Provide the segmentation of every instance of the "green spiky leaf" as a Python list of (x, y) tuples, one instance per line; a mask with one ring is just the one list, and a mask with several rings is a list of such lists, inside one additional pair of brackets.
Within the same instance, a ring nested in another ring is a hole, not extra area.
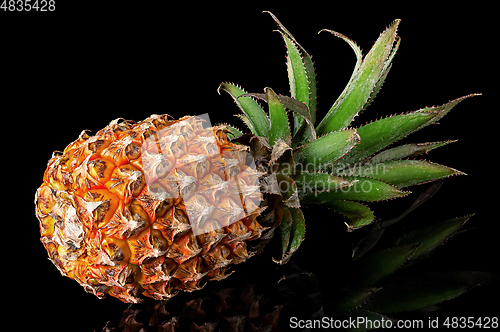
[(387, 220), (379, 219), (369, 233), (358, 242), (353, 252), (353, 260), (356, 260), (362, 257), (370, 251), (381, 239), (387, 227), (393, 225), (405, 217), (435, 195), (439, 190), (443, 183), (443, 180), (432, 184), (422, 192), (408, 209), (398, 216)]
[(297, 185), (299, 197), (300, 198), (323, 191), (327, 191), (335, 189), (343, 188), (348, 186), (352, 183), (342, 178), (328, 173), (319, 172), (299, 171), (294, 177), (295, 182)]
[(397, 160), (382, 163), (361, 165), (351, 168), (346, 175), (353, 175), (357, 174), (374, 178), (393, 184), (399, 188), (403, 188), (414, 185), (420, 184), (455, 175), (463, 175), (464, 173), (448, 167), (423, 160)]
[[(276, 95), (279, 100), (285, 107), (287, 109), (291, 111), (305, 120), (306, 125), (300, 129), (304, 132), (300, 132), (294, 137), (294, 141), (299, 143), (304, 144), (311, 141), (316, 139), (316, 134), (311, 116), (310, 111), (306, 104), (296, 99), (285, 96), (280, 95)], [(267, 94), (257, 93), (247, 93), (240, 96), (240, 98), (245, 97), (253, 97), (268, 102)]]
[(313, 141), (297, 149), (295, 153), (295, 157), (296, 165), (300, 165), (301, 169), (306, 170), (320, 170), (335, 164), (338, 160), (344, 156), (357, 144), (360, 139), (356, 129), (349, 129), (329, 133), (320, 137)]
[(369, 162), (372, 164), (375, 164), (383, 162), (417, 156), (418, 155), (427, 153), (432, 150), (457, 141), (458, 140), (449, 140), (447, 141), (434, 142), (420, 143), (412, 143), (399, 146), (383, 151), (370, 158)]
[(360, 286), (373, 285), (395, 272), (407, 261), (414, 252), (418, 246), (418, 244), (413, 244), (409, 245), (402, 245), (382, 250), (366, 256), (361, 259), (357, 260), (352, 269), (352, 280), (355, 284)]
[[(328, 32), (344, 40), (351, 48), (354, 52), (357, 60), (351, 77), (348, 83), (352, 83), (358, 71), (360, 66), (361, 66), (363, 58), (362, 52), (358, 45), (352, 40), (344, 35), (338, 32), (327, 29), (323, 29), (318, 32), (320, 33), (324, 31)], [(347, 92), (347, 88), (348, 88), (350, 84), (348, 84), (345, 91), (343, 92)], [(340, 95), (342, 96), (346, 93), (344, 93)]]
[(220, 94), (220, 90), (226, 91), (231, 96), (238, 106), (243, 112), (248, 120), (247, 125), (253, 134), (259, 136), (264, 137), (268, 137), (268, 134), (270, 126), (269, 118), (267, 116), (265, 112), (259, 104), (255, 100), (250, 97), (239, 98), (241, 95), (246, 93), (245, 91), (236, 85), (231, 83), (221, 83), (218, 89)]
[[(292, 41), (285, 33), (281, 32), (281, 34), (285, 42), (288, 51), (287, 58), (287, 68), (289, 80), (291, 96), (299, 100), (309, 106), (309, 87), (307, 73), (300, 52), (296, 46)], [(295, 134), (302, 124), (303, 120), (302, 118), (296, 118), (294, 128), (295, 126)]]
[[(283, 217), (279, 226), (279, 228), (281, 239), (281, 244), (282, 258), (280, 259), (283, 259), (288, 251), (290, 244), (290, 238), (292, 227), (293, 219), (292, 221), (292, 216), (288, 208), (283, 207), (282, 209)], [(280, 260), (273, 259), (277, 264)]]
[[(297, 80), (295, 70), (291, 75), (289, 70), (289, 79), (292, 75), (294, 77), (290, 81), (291, 92), (292, 90), (292, 86), (295, 86), (296, 95), (294, 96), (292, 91), (292, 96), (300, 100), (306, 104), (310, 110), (312, 122), (314, 124), (316, 117), (317, 103), (317, 99), (316, 76), (313, 62), (311, 57), (307, 52), (297, 41), (293, 36), (271, 12), (265, 11), (265, 12), (270, 14), (281, 30), (283, 38), (287, 37), (291, 43), (291, 45), (294, 49), (293, 54), (297, 58), (293, 60), (298, 64), (299, 71), (296, 73), (300, 72), (299, 60), (297, 57), (298, 54), (305, 70), (306, 80), (301, 79)], [(301, 95), (304, 95), (307, 90), (309, 96), (302, 99)], [(298, 85), (299, 80), (303, 84)], [(294, 84), (291, 83), (293, 79)], [(301, 76), (304, 73), (300, 73)], [(300, 90), (300, 93), (296, 92)]]
[(415, 251), (412, 260), (428, 254), (438, 247), (452, 235), (458, 231), (473, 215), (463, 217), (447, 220), (415, 231), (406, 235), (396, 242), (401, 245), (410, 244), (419, 244), (419, 247)]
[(384, 314), (403, 312), (417, 310), (438, 304), (456, 297), (478, 285), (489, 282), (495, 279), (494, 275), (485, 272), (469, 271), (464, 272), (454, 272), (424, 273), (407, 275), (386, 285), (371, 297), (372, 302), (368, 309)]
[(285, 108), (275, 93), (271, 88), (266, 88), (264, 89), (269, 108), (269, 113), (271, 126), (269, 132), (269, 142), (272, 147), (276, 140), (280, 138), (289, 144), (291, 143), (291, 134), (288, 120), (288, 116)]
[(345, 94), (341, 96), (341, 99), (337, 101), (317, 128), (318, 135), (331, 131), (347, 127), (353, 119), (362, 109), (368, 101), (372, 93), (384, 70), (388, 68), (387, 62), (391, 53), (396, 36), (396, 33), (400, 20), (395, 20), (379, 37), (359, 67), (352, 82), (350, 82)]
[(291, 231), (291, 239), (290, 246), (288, 254), (284, 257), (280, 263), (283, 264), (287, 262), (299, 247), (303, 241), (305, 237), (305, 221), (304, 216), (301, 209), (295, 209), (291, 208), (293, 209), (289, 209), (293, 219)]
[(228, 132), (228, 137), (229, 139), (233, 139), (241, 136), (242, 134), (243, 136), (243, 132), (237, 128), (233, 126), (226, 124), (224, 124)]
[(349, 223), (346, 223), (349, 232), (372, 223), (375, 217), (372, 211), (366, 206), (358, 202), (348, 201), (330, 201), (325, 203), (325, 206), (332, 209), (341, 214), (349, 219)]
[(471, 97), (478, 96), (482, 95), (479, 93), (474, 93), (476, 94), (471, 94), (458, 98), (440, 106), (434, 107), (429, 107), (422, 110), (426, 110), (438, 113), (436, 117), (431, 120), (427, 125), (433, 123), (435, 123), (445, 116), (452, 108), (464, 100), (469, 98)]
[(368, 157), (384, 148), (390, 144), (397, 141), (420, 128), (437, 116), (437, 113), (424, 111), (418, 111), (410, 113), (395, 115), (371, 122), (357, 129), (360, 136), (361, 140), (357, 147), (344, 157), (343, 162), (346, 166), (354, 164), (367, 157)]
[(404, 218), (412, 212), (434, 196), (439, 190), (442, 186), (445, 180), (441, 180), (430, 185), (423, 191), (420, 194), (410, 207), (397, 217), (386, 220), (381, 220), (376, 224), (381, 228), (385, 228), (393, 225)]
[[(351, 48), (354, 52), (356, 57), (356, 63), (354, 69), (348, 82), (344, 89), (335, 102), (331, 108), (331, 110), (336, 109), (341, 101), (345, 98), (344, 97), (348, 92), (352, 85), (352, 84), (358, 73), (358, 71), (362, 63), (363, 57), (362, 51), (359, 47), (355, 42), (344, 35), (335, 31), (324, 29), (319, 31), (319, 33), (325, 31), (330, 33), (344, 40)], [(328, 113), (318, 127), (319, 128), (328, 117)]]
[(335, 200), (373, 201), (379, 201), (391, 199), (408, 195), (411, 192), (403, 191), (392, 185), (376, 179), (357, 177), (344, 177), (344, 179), (352, 182), (352, 185), (346, 188), (338, 189), (327, 192), (321, 192), (316, 195), (311, 195), (304, 197), (302, 201), (305, 203), (312, 203), (323, 204)]
[(304, 216), (301, 210), (297, 208), (285, 208), (285, 214), (289, 214), (291, 218), (291, 223), (288, 217), (284, 217), (285, 225), (281, 226), (280, 224), (280, 232), (282, 232), (282, 258), (279, 260), (273, 259), (276, 263), (281, 264), (286, 264), (303, 241), (305, 237), (305, 221)]
[(380, 90), (383, 85), (392, 66), (392, 61), (399, 47), (401, 40), (400, 36), (396, 36), (395, 41), (395, 45), (390, 54), (385, 64), (381, 74), (380, 77), (375, 85), (373, 90), (369, 98), (363, 107), (363, 109), (366, 109), (372, 102)]

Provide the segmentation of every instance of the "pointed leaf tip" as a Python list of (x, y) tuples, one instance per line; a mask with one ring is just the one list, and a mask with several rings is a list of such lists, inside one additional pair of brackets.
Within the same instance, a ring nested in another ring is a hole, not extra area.
[(426, 124), (426, 125), (438, 122), (441, 118), (442, 118), (447, 114), (448, 114), (451, 109), (464, 100), (472, 97), (479, 96), (482, 94), (480, 93), (476, 93), (472, 94), (466, 95), (456, 99), (452, 100), (445, 104), (439, 106), (431, 107), (427, 107), (421, 110), (424, 111), (428, 111), (435, 112), (437, 115)]
[(411, 157), (427, 153), (434, 149), (447, 145), (447, 144), (457, 142), (457, 140), (449, 140), (447, 141), (430, 142), (422, 143), (412, 143), (399, 146), (382, 151), (372, 157), (370, 157), (369, 162), (371, 164), (375, 164), (383, 162)]
[[(316, 121), (317, 98), (316, 75), (312, 58), (304, 48), (298, 42), (294, 37), (278, 19), (276, 16), (269, 11), (265, 11), (262, 13), (269, 13), (280, 29), (278, 30), (281, 34), (285, 42), (288, 51), (287, 56), (287, 67), (290, 86), (291, 95), (305, 104), (309, 109), (312, 124)], [(294, 113), (294, 134), (311, 135), (309, 127), (302, 133), (299, 132), (304, 121), (303, 117), (299, 117)]]
[(325, 203), (325, 206), (332, 209), (342, 215), (348, 218), (350, 221), (345, 223), (347, 227), (347, 231), (350, 232), (372, 223), (374, 221), (375, 217), (372, 211), (366, 206), (358, 202), (349, 201), (343, 200), (338, 200), (334, 201), (329, 201)]
[(460, 229), (473, 215), (468, 215), (464, 217), (447, 220), (415, 231), (406, 235), (398, 240), (398, 245), (419, 244), (419, 246), (412, 257), (413, 260), (422, 256), (426, 256), (442, 244)]
[(408, 245), (402, 245), (382, 250), (368, 255), (356, 261), (355, 265), (353, 269), (353, 274), (352, 278), (356, 281), (356, 284), (369, 285), (373, 285), (401, 268), (404, 263), (408, 261), (418, 246), (418, 244), (412, 244)]
[(265, 112), (262, 108), (254, 99), (250, 98), (239, 98), (246, 92), (236, 84), (224, 82), (220, 84), (218, 89), (219, 95), (221, 90), (226, 91), (233, 99), (237, 105), (243, 112), (245, 115), (245, 122), (254, 135), (264, 137), (268, 137), (269, 125), (270, 125), (269, 120)]
[(403, 191), (391, 184), (378, 180), (366, 177), (344, 176), (345, 180), (351, 181), (352, 185), (345, 188), (337, 189), (326, 192), (320, 192), (315, 195), (305, 196), (301, 202), (309, 204), (323, 204), (330, 201), (335, 200), (371, 201), (382, 201), (402, 197), (412, 193), (409, 191)]
[(391, 282), (373, 296), (369, 308), (383, 314), (386, 314), (417, 310), (438, 304), (444, 301), (452, 299), (477, 286), (495, 280), (495, 275), (490, 273), (477, 271), (468, 271), (458, 272), (454, 271), (452, 272), (423, 272), (405, 276)]
[(359, 57), (357, 50), (349, 40), (339, 35), (338, 36), (346, 40), (357, 54), (358, 60), (355, 70), (345, 89), (316, 129), (319, 135), (331, 131), (347, 127), (352, 121), (364, 108), (370, 101), (374, 91), (381, 78), (385, 79), (385, 75), (389, 67), (390, 62), (393, 57), (394, 42), (396, 41), (396, 33), (400, 20), (398, 19), (393, 22), (380, 36), (360, 64)]
[(344, 162), (348, 165), (352, 165), (380, 151), (387, 146), (401, 139), (426, 125), (438, 115), (434, 112), (416, 111), (414, 112), (390, 116), (371, 122), (358, 128), (358, 132), (361, 137), (360, 144), (354, 149), (344, 158)]
[(433, 181), (455, 175), (464, 175), (466, 174), (449, 167), (433, 163), (423, 160), (396, 160), (373, 164), (367, 164), (358, 166), (350, 169), (350, 173), (345, 175), (361, 175), (370, 177), (390, 183), (400, 188), (421, 184)]

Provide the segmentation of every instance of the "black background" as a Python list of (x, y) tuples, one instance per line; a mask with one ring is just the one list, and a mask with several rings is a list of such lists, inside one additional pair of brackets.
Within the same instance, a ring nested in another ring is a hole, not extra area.
[[(39, 240), (38, 223), (33, 210), (33, 197), (53, 150), (63, 150), (84, 128), (96, 132), (117, 117), (140, 120), (154, 113), (169, 113), (175, 117), (208, 113), (213, 123), (227, 122), (244, 128), (233, 115), (238, 111), (228, 95), (217, 95), (218, 84), (226, 80), (240, 84), (248, 91), (261, 92), (267, 85), (283, 95), (289, 93), (285, 62), (285, 47), (273, 21), (263, 10), (272, 11), (314, 58), (319, 90), (319, 117), (325, 114), (348, 80), (355, 61), (354, 53), (343, 41), (327, 33), (317, 34), (320, 29), (326, 28), (341, 32), (358, 43), (366, 54), (379, 34), (396, 18), (403, 19), (398, 31), (402, 41), (386, 83), (373, 104), (356, 119), (355, 126), (389, 114), (411, 111), (427, 106), (438, 105), (467, 94), (481, 92), (484, 96), (471, 98), (460, 104), (437, 125), (430, 126), (408, 137), (404, 142), (421, 142), (454, 139), (458, 142), (432, 152), (425, 158), (460, 170), (470, 175), (448, 179), (438, 194), (409, 218), (402, 227), (435, 222), (472, 213), (477, 213), (466, 225), (470, 230), (437, 251), (423, 266), (431, 270), (478, 270), (498, 273), (497, 164), (497, 109), (492, 99), (496, 97), (497, 26), (489, 17), (494, 8), (476, 2), (447, 7), (437, 3), (395, 6), (379, 3), (341, 5), (337, 2), (282, 4), (252, 2), (204, 4), (174, 2), (158, 7), (150, 3), (114, 1), (72, 3), (58, 0), (55, 12), (0, 12), (1, 35), (0, 74), (3, 117), (4, 184), (3, 283), (5, 301), (19, 330), (42, 326), (54, 331), (100, 331), (109, 319), (117, 319), (127, 306), (113, 298), (98, 300), (68, 278), (63, 278), (50, 262)], [(350, 255), (351, 241), (340, 216), (315, 213), (312, 209), (306, 209), (307, 235), (294, 261), (304, 269), (317, 274), (321, 283), (329, 284), (329, 274)], [(481, 286), (453, 301), (444, 303), (440, 316), (497, 316), (498, 284)], [(370, 204), (378, 217), (391, 217), (408, 207), (416, 195), (400, 200)], [(266, 273), (268, 256), (248, 261), (243, 269), (249, 273)], [(425, 188), (411, 188), (417, 193)]]

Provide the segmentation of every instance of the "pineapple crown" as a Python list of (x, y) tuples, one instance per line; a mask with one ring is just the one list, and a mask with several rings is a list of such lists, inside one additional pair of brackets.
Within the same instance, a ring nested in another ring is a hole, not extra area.
[[(362, 201), (382, 201), (405, 196), (411, 193), (403, 188), (465, 173), (436, 163), (411, 158), (455, 141), (412, 143), (394, 147), (388, 147), (410, 134), (438, 121), (463, 100), (480, 94), (471, 94), (451, 101), (443, 105), (423, 108), (416, 111), (388, 116), (355, 128), (349, 127), (356, 116), (368, 107), (378, 93), (392, 67), (391, 63), (402, 41), (397, 34), (400, 19), (395, 20), (379, 37), (365, 57), (355, 42), (340, 33), (325, 29), (319, 32), (328, 32), (348, 43), (354, 52), (357, 60), (348, 84), (320, 122), (317, 125), (317, 93), (315, 67), (311, 57), (292, 35), (272, 13), (266, 12), (275, 20), (287, 49), (286, 62), (290, 87), (290, 96), (277, 95), (271, 88), (266, 87), (263, 93), (248, 93), (236, 84), (226, 82), (219, 86), (218, 91), (227, 91), (243, 113), (238, 115), (254, 136), (249, 138), (237, 128), (227, 125), (227, 129), (235, 142), (253, 143), (256, 160), (265, 156), (267, 174), (262, 181), (263, 192), (278, 197), (274, 203), (274, 228), (279, 226), (282, 245), (282, 256), (277, 263), (286, 263), (301, 244), (305, 235), (305, 218), (300, 208), (302, 204), (322, 204), (346, 217), (348, 232), (372, 223), (376, 216)], [(268, 104), (267, 113), (256, 100), (262, 100)], [(289, 113), (293, 113), (293, 121), (289, 121)]]

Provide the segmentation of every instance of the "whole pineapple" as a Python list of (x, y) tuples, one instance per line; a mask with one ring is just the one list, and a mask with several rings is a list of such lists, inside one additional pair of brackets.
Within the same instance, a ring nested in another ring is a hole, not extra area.
[[(74, 279), (99, 298), (108, 294), (127, 302), (139, 302), (141, 294), (157, 299), (170, 298), (179, 291), (193, 291), (203, 286), (206, 281), (224, 279), (228, 265), (244, 261), (269, 241), (278, 228), (281, 239), (282, 255), (276, 262), (286, 263), (305, 237), (305, 218), (300, 208), (303, 203), (323, 204), (348, 218), (348, 231), (369, 224), (374, 220), (373, 211), (358, 201), (380, 201), (409, 195), (402, 188), (461, 173), (446, 166), (408, 158), (444, 145), (450, 142), (433, 142), (386, 148), (407, 135), (439, 120), (468, 95), (443, 105), (380, 119), (356, 128), (348, 128), (353, 119), (370, 104), (387, 76), (400, 41), (396, 34), (399, 19), (383, 32), (365, 58), (355, 43), (337, 32), (329, 31), (348, 42), (356, 54), (357, 62), (348, 85), (320, 123), (316, 127), (316, 79), (311, 57), (274, 16), (288, 50), (287, 65), (291, 97), (279, 96), (267, 87), (263, 93), (247, 93), (235, 84), (224, 83), (218, 88), (229, 93), (243, 112), (240, 116), (252, 133), (248, 135), (229, 125), (210, 127), (200, 117), (186, 117), (176, 120), (164, 115), (154, 115), (138, 123), (116, 120), (92, 137), (84, 132), (61, 153), (54, 153), (45, 173), (43, 183), (36, 193), (36, 212), (40, 223), (41, 239), (52, 261), (64, 275)], [(265, 112), (255, 99), (261, 99), (268, 103), (269, 113)]]
[(193, 117), (171, 120), (166, 116), (154, 116), (136, 124), (115, 121), (91, 138), (83, 131), (78, 140), (68, 146), (62, 154), (55, 153), (44, 175), (44, 183), (37, 191), (37, 214), (40, 221), (42, 241), (51, 259), (63, 274), (78, 281), (88, 291), (100, 297), (109, 294), (128, 302), (136, 302), (140, 293), (158, 299), (169, 298), (178, 290), (194, 290), (200, 288), (205, 280), (224, 278), (226, 265), (246, 260), (249, 256), (244, 241), (259, 238), (263, 229), (255, 219), (258, 214), (261, 195), (256, 184), (258, 175), (245, 148), (229, 142), (224, 127), (203, 128), (201, 118)]

